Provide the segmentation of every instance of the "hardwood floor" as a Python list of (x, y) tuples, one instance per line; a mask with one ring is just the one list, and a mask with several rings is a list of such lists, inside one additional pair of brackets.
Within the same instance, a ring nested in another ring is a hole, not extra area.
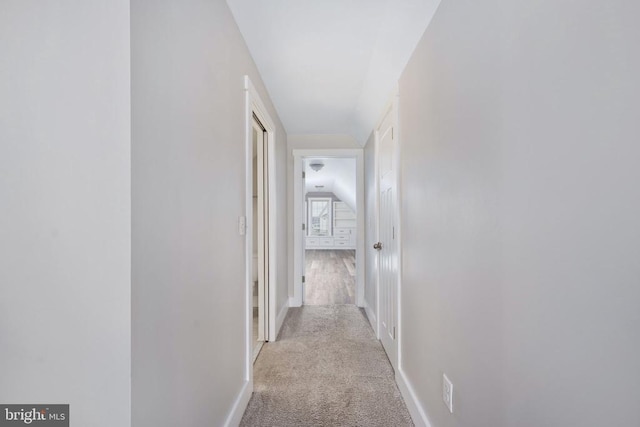
[(305, 250), (305, 296), (304, 305), (311, 305), (355, 304), (355, 250)]

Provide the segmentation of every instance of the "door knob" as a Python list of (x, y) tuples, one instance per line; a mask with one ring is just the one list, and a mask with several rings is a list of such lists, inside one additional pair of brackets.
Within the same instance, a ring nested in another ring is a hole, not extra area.
[(380, 242), (378, 242), (373, 245), (373, 248), (377, 250), (381, 250), (382, 248), (382, 243)]

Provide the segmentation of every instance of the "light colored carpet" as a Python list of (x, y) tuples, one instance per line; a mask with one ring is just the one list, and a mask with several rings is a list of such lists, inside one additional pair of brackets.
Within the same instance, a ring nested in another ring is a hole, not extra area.
[(413, 425), (408, 412), (396, 385), (392, 368), (380, 343), (376, 338), (362, 310), (352, 305), (334, 305), (330, 306), (308, 306), (290, 308), (278, 340), (265, 344), (254, 366), (254, 392), (240, 425), (253, 427), (328, 426), (400, 427)]

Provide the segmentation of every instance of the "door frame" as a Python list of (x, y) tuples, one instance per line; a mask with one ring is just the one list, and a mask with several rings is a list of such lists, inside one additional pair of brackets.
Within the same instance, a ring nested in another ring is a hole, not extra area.
[(294, 149), (293, 154), (294, 167), (293, 192), (293, 212), (289, 212), (293, 220), (294, 237), (293, 260), (293, 295), (290, 299), (289, 307), (302, 307), (303, 297), (302, 272), (304, 271), (302, 263), (302, 251), (304, 247), (304, 240), (305, 234), (301, 228), (304, 221), (301, 207), (304, 202), (302, 198), (302, 166), (304, 158), (313, 157), (338, 158), (354, 158), (356, 162), (356, 272), (355, 306), (364, 307), (364, 244), (365, 240), (364, 183), (364, 158), (362, 149)]
[(252, 135), (254, 114), (265, 129), (267, 136), (267, 159), (268, 169), (267, 176), (269, 216), (268, 221), (268, 251), (269, 255), (268, 264), (268, 329), (265, 336), (265, 341), (274, 341), (276, 337), (276, 303), (277, 299), (276, 272), (277, 260), (276, 237), (276, 177), (275, 158), (276, 126), (249, 77), (244, 76), (245, 104), (245, 216), (240, 218), (239, 230), (245, 234), (245, 376), (253, 388), (253, 338), (252, 334), (253, 324), (253, 283), (252, 279), (253, 257), (253, 144)]

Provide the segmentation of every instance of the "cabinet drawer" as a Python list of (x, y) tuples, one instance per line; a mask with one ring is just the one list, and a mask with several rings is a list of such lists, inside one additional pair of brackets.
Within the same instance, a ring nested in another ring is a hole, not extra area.
[(338, 236), (345, 235), (349, 235), (351, 230), (350, 229), (342, 228), (335, 228), (334, 231), (334, 235)]
[(336, 247), (349, 247), (350, 245), (350, 241), (348, 240), (345, 241), (341, 240), (340, 241), (336, 241), (335, 244)]
[(320, 239), (318, 238), (306, 238), (306, 247), (316, 247), (320, 245)]
[(335, 237), (334, 235), (334, 240), (336, 243), (336, 245), (338, 241), (344, 241), (349, 242), (350, 240), (350, 235), (336, 235)]
[(320, 238), (320, 246), (333, 246), (334, 240), (333, 238)]

